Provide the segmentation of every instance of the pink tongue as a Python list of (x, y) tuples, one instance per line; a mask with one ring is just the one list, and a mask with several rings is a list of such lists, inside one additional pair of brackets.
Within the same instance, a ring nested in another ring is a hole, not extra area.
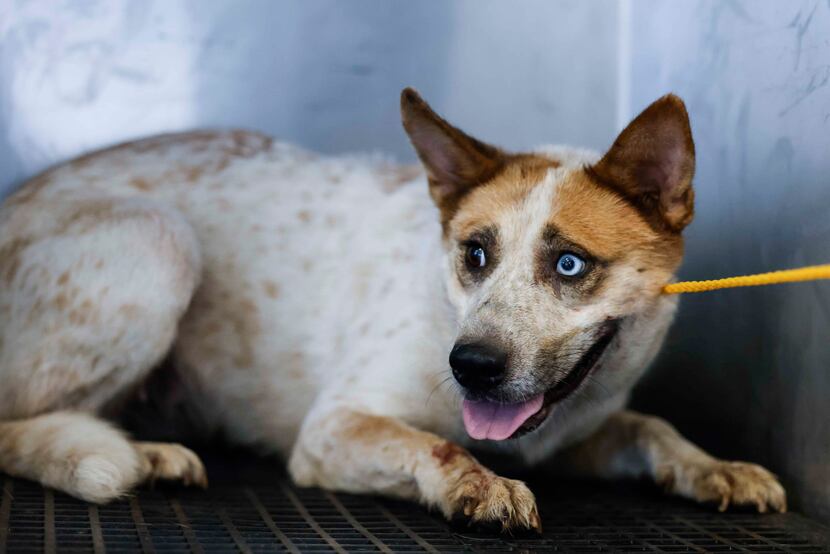
[(466, 430), (470, 437), (477, 440), (489, 439), (494, 440), (503, 440), (509, 438), (530, 417), (539, 411), (543, 404), (543, 394), (540, 394), (524, 402), (513, 404), (501, 404), (492, 402), (464, 400), (463, 405), (463, 418)]

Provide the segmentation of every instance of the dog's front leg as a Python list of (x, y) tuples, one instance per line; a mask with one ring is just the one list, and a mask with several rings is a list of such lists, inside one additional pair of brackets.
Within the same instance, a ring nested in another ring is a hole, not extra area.
[(722, 512), (731, 504), (756, 506), (760, 513), (770, 509), (781, 512), (786, 511), (786, 494), (776, 477), (762, 467), (752, 463), (724, 461), (714, 458), (684, 438), (670, 425), (662, 419), (629, 411), (622, 411), (613, 415), (588, 439), (561, 453), (556, 460), (559, 468), (570, 473), (607, 478), (648, 476), (672, 493), (702, 502), (717, 502)]
[(291, 455), (289, 470), (295, 482), (302, 486), (319, 486), (330, 489), (350, 492), (382, 494), (410, 499), (439, 508), (447, 518), (463, 516), (476, 523), (499, 523), (504, 530), (529, 528), (540, 530), (540, 522), (534, 496), (524, 483), (500, 477), (482, 465), (464, 449), (431, 433), (420, 431), (395, 418), (362, 413), (343, 408), (329, 413), (306, 422)]

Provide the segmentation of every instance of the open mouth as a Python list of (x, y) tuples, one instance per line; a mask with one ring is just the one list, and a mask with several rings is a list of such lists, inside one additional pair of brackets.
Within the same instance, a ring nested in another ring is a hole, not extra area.
[(504, 440), (510, 438), (517, 438), (538, 428), (550, 414), (554, 404), (566, 398), (579, 388), (595, 366), (617, 333), (620, 321), (615, 320), (606, 324), (592, 346), (585, 352), (567, 375), (544, 393), (523, 402), (514, 404), (498, 404), (493, 402), (465, 400), (463, 408), (464, 423), (468, 433), (474, 439)]

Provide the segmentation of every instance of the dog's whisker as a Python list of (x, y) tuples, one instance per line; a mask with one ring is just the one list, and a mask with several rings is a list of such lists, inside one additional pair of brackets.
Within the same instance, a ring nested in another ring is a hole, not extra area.
[(448, 382), (454, 378), (450, 375), (444, 379), (436, 384), (431, 391), (428, 396), (424, 405), (428, 405), (432, 397), (440, 388), (442, 386), (448, 383)]

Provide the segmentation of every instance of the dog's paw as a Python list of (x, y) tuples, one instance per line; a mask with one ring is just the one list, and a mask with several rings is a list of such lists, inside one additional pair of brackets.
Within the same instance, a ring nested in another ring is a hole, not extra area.
[(198, 486), (205, 489), (208, 484), (206, 471), (199, 457), (193, 452), (187, 448), (178, 444), (163, 443), (140, 442), (133, 444), (143, 460), (145, 480), (150, 483), (160, 479), (165, 480), (179, 481), (186, 486)]
[(74, 467), (68, 482), (58, 483), (46, 482), (53, 486), (58, 486), (70, 494), (88, 502), (103, 504), (125, 495), (136, 483), (139, 476), (134, 458), (130, 464), (127, 457), (110, 456), (97, 454), (91, 454), (81, 458)]
[(523, 482), (500, 477), (487, 470), (475, 468), (462, 475), (449, 494), (449, 516), (464, 516), (471, 524), (488, 526), (494, 524), (498, 525), (502, 531), (508, 532), (516, 530), (531, 529), (541, 533), (541, 523), (534, 495)]
[(755, 506), (760, 514), (770, 510), (783, 513), (787, 511), (785, 490), (774, 475), (759, 465), (741, 462), (731, 462), (716, 460), (702, 464), (696, 464), (664, 466), (658, 470), (657, 481), (671, 491), (701, 502), (717, 502), (719, 511), (724, 511), (731, 505)]

